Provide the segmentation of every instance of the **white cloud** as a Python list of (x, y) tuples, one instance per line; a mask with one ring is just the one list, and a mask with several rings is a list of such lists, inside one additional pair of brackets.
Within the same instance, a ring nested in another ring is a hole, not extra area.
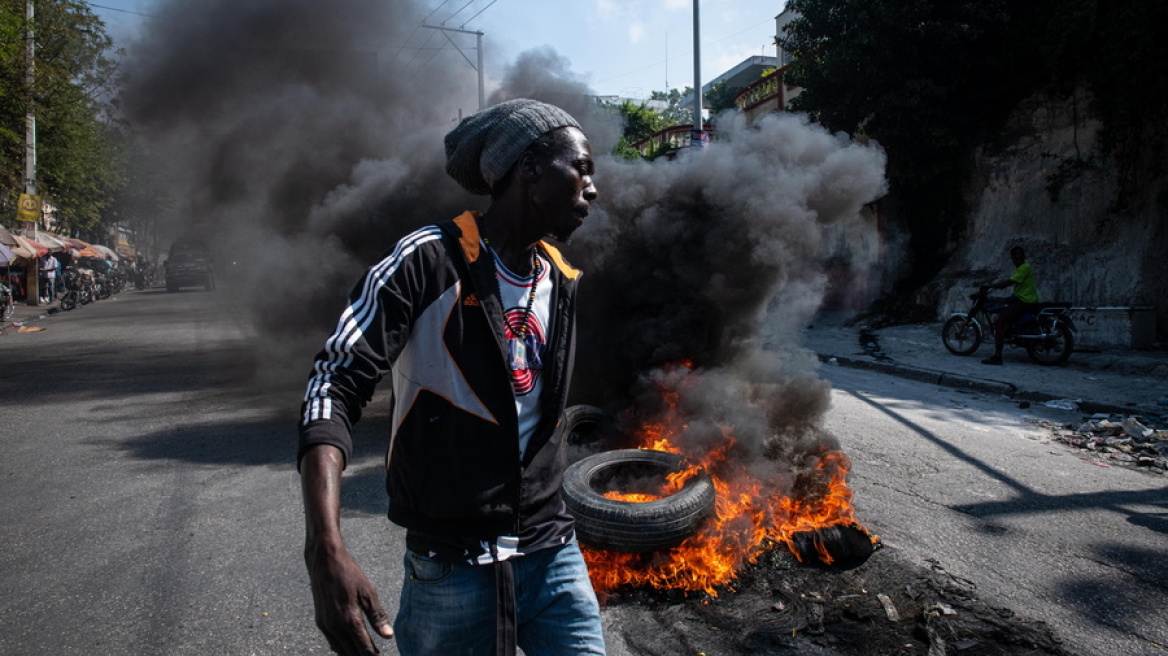
[(644, 37), (646, 32), (645, 25), (639, 21), (632, 21), (628, 27), (628, 33), (630, 40), (633, 44), (638, 44)]
[(597, 0), (597, 15), (604, 20), (611, 20), (618, 17), (621, 12), (621, 3), (617, 0)]

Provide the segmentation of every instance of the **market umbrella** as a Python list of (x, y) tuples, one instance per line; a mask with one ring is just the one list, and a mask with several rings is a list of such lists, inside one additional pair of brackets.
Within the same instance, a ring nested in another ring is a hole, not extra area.
[(19, 246), (15, 239), (15, 238), (4, 226), (0, 225), (0, 244), (3, 244), (11, 248), (12, 247)]
[(6, 245), (0, 242), (0, 262), (6, 267), (16, 258), (16, 254)]
[(62, 252), (67, 250), (70, 246), (68, 243), (54, 236), (44, 232), (37, 232), (32, 239), (49, 249), (50, 252)]
[(119, 255), (113, 250), (103, 245), (93, 244), (92, 248), (102, 254), (101, 256), (106, 259), (111, 259), (116, 262), (120, 260)]
[(30, 260), (48, 255), (49, 249), (33, 240), (17, 235), (12, 235), (18, 243), (18, 247), (11, 250), (18, 256)]

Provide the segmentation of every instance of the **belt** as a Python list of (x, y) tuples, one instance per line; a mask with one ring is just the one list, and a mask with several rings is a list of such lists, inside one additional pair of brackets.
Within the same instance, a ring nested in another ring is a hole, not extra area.
[(495, 652), (496, 656), (516, 656), (517, 626), (517, 614), (515, 594), (514, 575), (511, 560), (494, 561), (493, 566), (496, 585), (496, 607), (497, 611), (496, 626)]

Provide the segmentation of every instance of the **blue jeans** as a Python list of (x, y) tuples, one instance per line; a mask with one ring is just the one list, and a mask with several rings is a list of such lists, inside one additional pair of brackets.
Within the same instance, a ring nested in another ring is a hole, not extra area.
[[(440, 562), (407, 550), (404, 560), (404, 577), (398, 614), (394, 622), (395, 640), (400, 654), (407, 656), (488, 656), (494, 653), (496, 622), (495, 572), (493, 567)], [(605, 655), (598, 604), (579, 547), (574, 540), (561, 547), (548, 549), (511, 559), (514, 573), (518, 631), (517, 643), (526, 656)]]

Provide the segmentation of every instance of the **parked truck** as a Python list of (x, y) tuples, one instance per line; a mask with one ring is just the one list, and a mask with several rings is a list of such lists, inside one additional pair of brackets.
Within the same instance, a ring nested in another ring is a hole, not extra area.
[(216, 285), (212, 258), (206, 246), (200, 242), (190, 241), (181, 241), (173, 243), (164, 266), (166, 292), (176, 292), (185, 287), (201, 286), (206, 291), (213, 291)]

